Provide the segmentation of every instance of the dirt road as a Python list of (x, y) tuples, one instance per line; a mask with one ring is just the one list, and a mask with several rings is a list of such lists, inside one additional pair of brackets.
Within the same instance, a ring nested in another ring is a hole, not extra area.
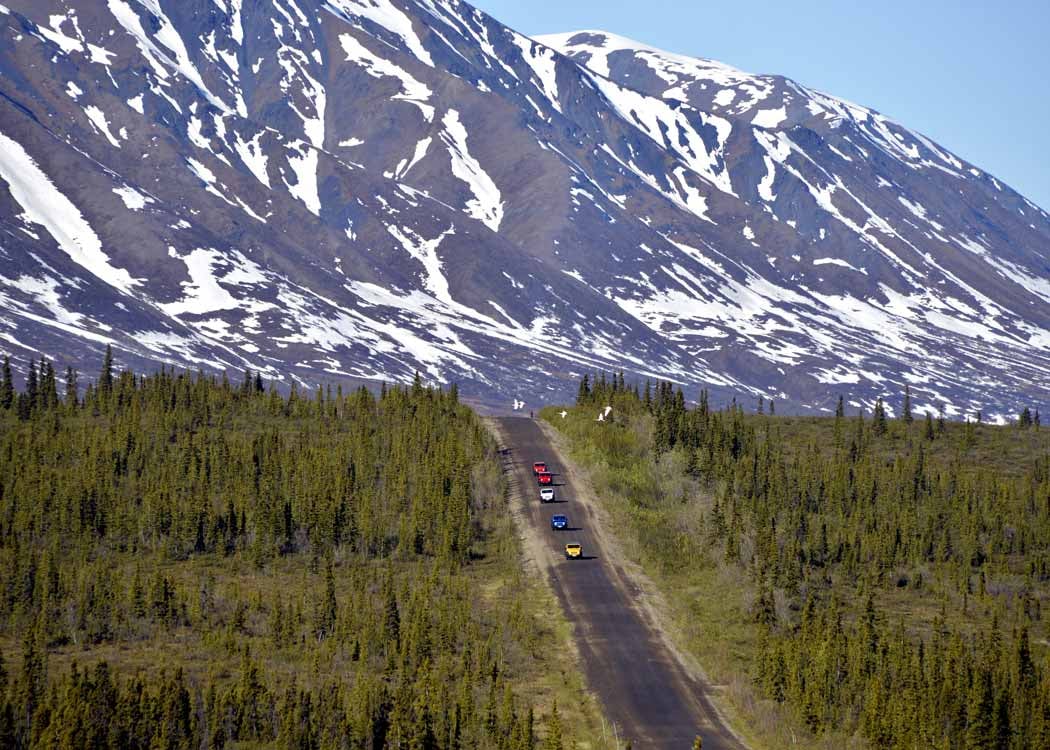
[[(504, 457), (512, 492), (519, 492), (521, 521), (527, 525), (526, 542), (541, 571), (545, 572), (573, 628), (588, 685), (602, 703), (606, 716), (616, 724), (621, 737), (631, 741), (635, 750), (688, 750), (697, 736), (702, 737), (704, 750), (740, 749), (744, 747), (723, 722), (709, 700), (706, 687), (677, 660), (668, 642), (639, 604), (640, 592), (624, 571), (621, 562), (607, 556), (600, 541), (608, 536), (596, 527), (596, 513), (577, 499), (573, 477), (563, 470), (563, 463), (537, 422), (524, 418), (503, 418), (496, 421), (504, 444)], [(530, 464), (544, 459), (555, 474), (557, 503), (541, 504)], [(564, 560), (564, 543), (578, 540), (583, 546), (585, 560)], [(549, 519), (556, 513), (568, 515), (570, 530), (552, 532)]]

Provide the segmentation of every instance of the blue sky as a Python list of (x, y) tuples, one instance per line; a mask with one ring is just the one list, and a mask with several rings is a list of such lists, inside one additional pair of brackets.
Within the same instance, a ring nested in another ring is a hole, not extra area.
[(716, 59), (752, 73), (778, 73), (826, 92), (878, 110), (923, 133), (955, 153), (1001, 179), (1050, 212), (1050, 15), (1050, 0), (1006, 0), (1000, 3), (965, 0), (885, 0), (869, 3), (820, 0), (732, 2), (713, 3), (700, 0), (475, 0), (475, 5), (524, 34), (540, 34), (590, 28), (607, 30), (675, 52)]

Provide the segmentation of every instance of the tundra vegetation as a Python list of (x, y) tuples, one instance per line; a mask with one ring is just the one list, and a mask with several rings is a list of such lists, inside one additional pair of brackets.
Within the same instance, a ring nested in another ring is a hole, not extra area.
[[(732, 713), (757, 746), (965, 748), (969, 750), (1034, 750), (1050, 747), (1050, 666), (1046, 617), (1050, 596), (1050, 433), (1041, 429), (1039, 411), (1026, 407), (1012, 426), (983, 425), (977, 415), (962, 423), (913, 411), (910, 393), (901, 394), (899, 418), (891, 418), (882, 399), (870, 415), (847, 413), (842, 399), (835, 417), (775, 416), (775, 405), (762, 403), (748, 413), (737, 403), (715, 411), (704, 393), (695, 409), (669, 384), (628, 385), (621, 374), (580, 383), (577, 405), (564, 419), (557, 408), (542, 413), (567, 439), (573, 456), (591, 474), (598, 496), (630, 555), (650, 575), (669, 607), (677, 635), (717, 684), (727, 685)], [(595, 416), (611, 405), (611, 415), (601, 422)]]
[(241, 382), (163, 370), (147, 377), (115, 372), (109, 354), (96, 382), (78, 390), (74, 371), (60, 383), (50, 362), (32, 363), (23, 389), (17, 391), (5, 360), (0, 388), (0, 748), (486, 748), (512, 750), (561, 747), (563, 737), (584, 739), (597, 717), (563, 656), (568, 629), (550, 614), (543, 588), (522, 573), (494, 443), (455, 391), (413, 386), (366, 390), (280, 393), (249, 372)]

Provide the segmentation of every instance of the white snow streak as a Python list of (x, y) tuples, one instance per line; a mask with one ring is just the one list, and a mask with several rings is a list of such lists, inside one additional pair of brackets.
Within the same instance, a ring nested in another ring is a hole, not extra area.
[(182, 260), (186, 265), (190, 278), (189, 282), (183, 282), (184, 297), (179, 301), (159, 305), (168, 315), (177, 316), (188, 313), (200, 314), (239, 307), (238, 300), (219, 284), (214, 272), (214, 267), (222, 255), (213, 249), (202, 248), (191, 251), (188, 255), (179, 257), (174, 247), (169, 247), (169, 256)]
[(340, 39), (341, 45), (347, 56), (346, 60), (361, 65), (369, 75), (376, 78), (393, 77), (400, 81), (402, 92), (392, 97), (393, 99), (408, 101), (419, 107), (428, 123), (432, 122), (434, 117), (434, 107), (428, 104), (432, 92), (427, 86), (416, 79), (403, 69), (391, 62), (374, 54), (350, 34), (341, 34)]
[(778, 127), (783, 122), (787, 119), (786, 107), (782, 107), (775, 109), (767, 109), (759, 110), (752, 119), (752, 126), (759, 127), (770, 129)]
[[(705, 143), (689, 121), (684, 111), (668, 102), (620, 86), (604, 78), (596, 78), (595, 82), (602, 93), (626, 121), (632, 124), (662, 148), (676, 153), (691, 170), (705, 179), (721, 191), (734, 196), (730, 175), (720, 162), (716, 153), (709, 152)], [(720, 118), (706, 117), (696, 112), (706, 123), (716, 126), (721, 140), (728, 135), (728, 124)]]
[(813, 266), (834, 265), (846, 268), (867, 275), (867, 271), (864, 269), (858, 269), (846, 261), (839, 258), (821, 258), (813, 261)]
[(775, 164), (768, 154), (764, 154), (763, 158), (766, 169), (766, 173), (758, 185), (758, 191), (759, 195), (764, 201), (773, 202), (776, 198), (773, 187), (776, 176), (776, 169)]
[(328, 0), (329, 5), (346, 14), (367, 19), (380, 26), (402, 39), (409, 51), (424, 64), (434, 68), (433, 60), (422, 44), (412, 25), (411, 19), (389, 0)]
[(290, 193), (304, 204), (310, 212), (319, 217), (321, 204), (318, 190), (317, 173), (319, 158), (318, 150), (300, 141), (291, 145), (293, 149), (298, 149), (299, 156), (288, 155), (287, 160), (296, 177), (296, 183), (292, 185), (287, 185)]
[(531, 67), (539, 81), (539, 89), (558, 112), (562, 111), (558, 98), (557, 75), (557, 56), (554, 50), (525, 37), (515, 34), (513, 38), (516, 45), (520, 48), (524, 60)]
[(250, 141), (244, 141), (237, 135), (234, 145), (235, 150), (243, 162), (260, 183), (269, 188), (270, 182), (267, 167), (268, 158), (259, 141), (264, 133), (260, 132)]
[(156, 40), (169, 49), (174, 55), (174, 60), (157, 46), (144, 30), (137, 13), (125, 0), (107, 0), (109, 10), (126, 31), (135, 38), (142, 53), (162, 81), (168, 79), (168, 73), (158, 64), (157, 59), (171, 67), (192, 83), (214, 106), (227, 113), (233, 110), (211, 92), (204, 83), (202, 77), (190, 58), (184, 43), (175, 28), (164, 14), (157, 0), (138, 0), (139, 4), (155, 17), (159, 28), (155, 35)]
[(149, 203), (153, 203), (154, 200), (142, 194), (129, 186), (126, 185), (119, 188), (114, 188), (113, 192), (121, 198), (127, 208), (134, 211), (138, 211), (142, 209)]
[(12, 197), (24, 210), (23, 219), (44, 227), (73, 261), (82, 266), (100, 279), (121, 291), (127, 293), (140, 282), (130, 276), (126, 270), (112, 266), (97, 235), (74, 204), (61, 193), (19, 143), (0, 133), (0, 177), (8, 184)]
[(444, 126), (441, 136), (449, 150), (453, 175), (467, 184), (475, 198), (466, 203), (467, 213), (494, 231), (498, 231), (503, 217), (504, 208), (499, 189), (477, 160), (470, 153), (467, 146), (467, 132), (460, 120), (458, 111), (450, 109), (441, 120)]
[(108, 122), (104, 112), (93, 104), (84, 109), (84, 111), (94, 127), (116, 148), (120, 148), (120, 144), (110, 131)]
[(410, 160), (405, 159), (400, 162), (395, 170), (395, 177), (399, 179), (403, 177), (420, 161), (424, 158), (433, 139), (429, 136), (416, 143), (413, 156)]
[(454, 234), (454, 228), (451, 227), (433, 240), (424, 240), (407, 229), (403, 230), (391, 225), (387, 230), (402, 246), (406, 251), (424, 267), (425, 273), (424, 286), (440, 301), (450, 305), (456, 304), (450, 294), (448, 279), (444, 275), (442, 262), (437, 253), (437, 249), (446, 236)]

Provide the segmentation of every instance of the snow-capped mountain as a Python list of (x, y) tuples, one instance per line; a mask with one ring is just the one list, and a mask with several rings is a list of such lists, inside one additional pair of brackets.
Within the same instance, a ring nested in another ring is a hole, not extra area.
[(754, 76), (712, 61), (678, 56), (599, 31), (525, 38), (465, 3), (442, 0), (0, 0), (0, 316), (0, 349), (93, 366), (106, 342), (136, 367), (159, 361), (214, 370), (250, 368), (301, 382), (410, 378), (415, 369), (483, 398), (537, 402), (565, 393), (582, 371), (616, 368), (752, 399), (762, 394), (818, 409), (844, 393), (865, 404), (910, 385), (921, 407), (1003, 414), (1050, 397), (1050, 216), (988, 174), (880, 114), (775, 76)]

